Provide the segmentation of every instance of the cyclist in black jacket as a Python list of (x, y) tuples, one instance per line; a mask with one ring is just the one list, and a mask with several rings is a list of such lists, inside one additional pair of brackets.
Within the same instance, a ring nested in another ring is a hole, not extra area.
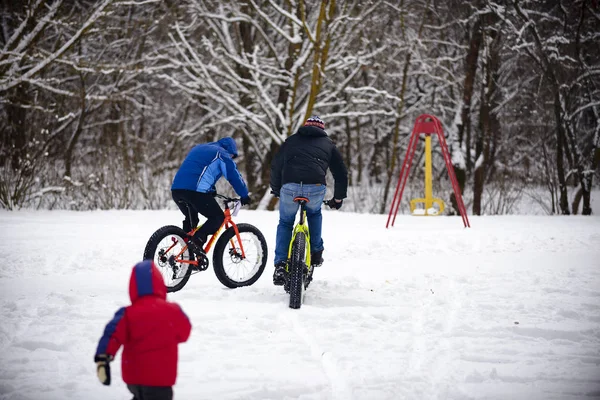
[(348, 180), (347, 171), (340, 152), (324, 130), (326, 124), (317, 116), (311, 116), (295, 134), (290, 136), (281, 146), (272, 163), (270, 186), (274, 195), (279, 198), (279, 207), (280, 217), (277, 230), (275, 256), (275, 268), (273, 279), (274, 285), (285, 285), (285, 269), (292, 232), (296, 215), (299, 205), (292, 200), (298, 196), (306, 197), (310, 201), (306, 204), (307, 220), (310, 229), (311, 263), (315, 266), (319, 266), (323, 263), (322, 255), (324, 247), (321, 235), (322, 218), (321, 207), (326, 191), (326, 177), (327, 169), (331, 170), (335, 182), (333, 198), (327, 201), (327, 205), (333, 209), (340, 209), (346, 196)]

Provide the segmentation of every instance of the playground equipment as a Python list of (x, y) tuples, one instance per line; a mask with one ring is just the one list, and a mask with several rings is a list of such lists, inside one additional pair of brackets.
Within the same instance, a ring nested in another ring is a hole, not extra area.
[[(425, 135), (425, 197), (414, 199), (410, 202), (410, 207), (412, 215), (440, 215), (444, 210), (444, 204), (442, 200), (432, 196), (431, 144), (431, 136), (436, 134), (441, 145), (442, 153), (454, 191), (458, 207), (460, 213), (465, 227), (470, 227), (466, 211), (445, 139), (440, 121), (434, 116), (427, 114), (423, 114), (416, 119), (407, 150), (406, 155), (401, 168), (399, 179), (391, 206), (386, 225), (388, 229), (391, 220), (391, 226), (394, 226), (394, 224), (404, 189), (409, 176), (410, 170), (419, 139), (420, 134)], [(417, 210), (417, 204), (424, 203), (424, 210)], [(439, 210), (433, 207), (434, 203), (439, 206)]]

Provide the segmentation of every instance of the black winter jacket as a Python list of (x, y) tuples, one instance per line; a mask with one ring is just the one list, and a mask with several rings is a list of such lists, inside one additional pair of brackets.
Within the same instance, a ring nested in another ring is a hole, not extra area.
[(334, 192), (334, 199), (346, 199), (348, 181), (347, 176), (347, 170), (340, 153), (325, 131), (313, 126), (302, 126), (297, 133), (287, 138), (280, 148), (271, 165), (271, 176), (270, 185), (273, 192), (279, 193), (282, 185), (286, 183), (326, 184), (326, 177), (327, 169), (330, 168), (335, 181)]

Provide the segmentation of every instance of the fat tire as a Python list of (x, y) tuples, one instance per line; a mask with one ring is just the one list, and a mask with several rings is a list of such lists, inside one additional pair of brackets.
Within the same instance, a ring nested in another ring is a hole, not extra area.
[(293, 309), (298, 309), (302, 306), (303, 294), (305, 287), (304, 281), (306, 238), (304, 232), (298, 232), (292, 245), (292, 251), (289, 269), (289, 281), (290, 279), (289, 290), (290, 298), (289, 303), (289, 307)]
[[(160, 228), (154, 232), (148, 241), (144, 251), (143, 258), (155, 261), (155, 257), (158, 245), (164, 238), (173, 235), (175, 235), (184, 238), (188, 235), (184, 230), (176, 226), (168, 225)], [(191, 275), (192, 268), (188, 266), (186, 273), (180, 282), (173, 286), (166, 286), (167, 290), (169, 293), (181, 290), (187, 283)], [(190, 261), (195, 261), (195, 256), (190, 249), (187, 253), (188, 253)]]
[(251, 233), (257, 238), (260, 244), (262, 254), (261, 263), (257, 272), (249, 279), (241, 282), (231, 279), (225, 270), (223, 263), (223, 257), (229, 241), (235, 237), (235, 231), (233, 227), (226, 229), (220, 236), (216, 243), (213, 254), (213, 266), (214, 272), (219, 281), (225, 286), (229, 288), (236, 288), (246, 286), (250, 286), (258, 280), (262, 274), (266, 265), (268, 254), (267, 244), (264, 236), (259, 229), (252, 225), (245, 223), (239, 223), (237, 226), (239, 233)]

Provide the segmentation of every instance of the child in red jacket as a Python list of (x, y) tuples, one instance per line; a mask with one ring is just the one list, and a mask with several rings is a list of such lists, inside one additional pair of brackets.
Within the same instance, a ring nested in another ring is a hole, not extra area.
[(103, 384), (110, 385), (110, 363), (122, 344), (122, 377), (135, 399), (171, 400), (173, 396), (172, 386), (176, 383), (177, 370), (178, 344), (186, 341), (190, 335), (191, 323), (177, 303), (166, 302), (166, 287), (160, 272), (151, 260), (146, 260), (136, 264), (133, 268), (129, 284), (129, 292), (132, 304), (117, 311), (114, 317), (107, 325), (99, 342), (94, 359), (97, 365), (97, 374)]

